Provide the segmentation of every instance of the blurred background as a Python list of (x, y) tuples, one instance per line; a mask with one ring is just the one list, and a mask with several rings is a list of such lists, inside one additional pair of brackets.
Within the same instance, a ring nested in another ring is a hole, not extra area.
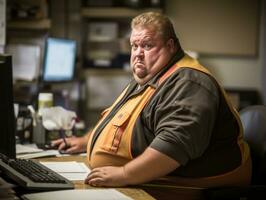
[(0, 0), (0, 52), (12, 54), (13, 60), (14, 96), (16, 103), (22, 106), (32, 105), (37, 111), (39, 93), (48, 92), (53, 94), (53, 105), (59, 105), (70, 110), (74, 110), (85, 125), (84, 130), (94, 125), (103, 109), (110, 105), (132, 77), (129, 68), (130, 46), (129, 48), (130, 21), (133, 17), (145, 11), (156, 11), (164, 13), (170, 17), (174, 25), (181, 44), (190, 55), (195, 57), (213, 73), (232, 99), (235, 107), (239, 110), (249, 105), (266, 103), (266, 73), (265, 10), (265, 0), (225, 0), (221, 1), (205, 0), (198, 1), (188, 0), (56, 0)]

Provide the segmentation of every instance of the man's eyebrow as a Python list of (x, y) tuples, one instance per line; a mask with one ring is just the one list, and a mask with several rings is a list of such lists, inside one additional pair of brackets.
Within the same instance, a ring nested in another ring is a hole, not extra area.
[(153, 42), (153, 40), (149, 39), (145, 40), (142, 41), (146, 43), (149, 42)]
[(143, 40), (152, 40), (152, 37), (150, 36), (146, 36), (141, 39)]
[(135, 40), (130, 40), (130, 44), (137, 43), (142, 43), (146, 42), (144, 43), (149, 42), (153, 42), (153, 39), (150, 37), (148, 36), (141, 39)]
[(146, 43), (150, 43), (154, 41), (149, 37), (148, 38), (144, 38), (139, 41), (141, 44)]

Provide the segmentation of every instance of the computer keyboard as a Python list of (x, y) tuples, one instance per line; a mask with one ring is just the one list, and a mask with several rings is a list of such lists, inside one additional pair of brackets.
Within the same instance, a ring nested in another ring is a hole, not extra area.
[(40, 163), (38, 161), (25, 159), (11, 159), (4, 155), (0, 153), (0, 169), (4, 175), (11, 179), (17, 184), (22, 187), (28, 190), (45, 191), (53, 190), (68, 189), (73, 189), (74, 187), (73, 183), (68, 180)]

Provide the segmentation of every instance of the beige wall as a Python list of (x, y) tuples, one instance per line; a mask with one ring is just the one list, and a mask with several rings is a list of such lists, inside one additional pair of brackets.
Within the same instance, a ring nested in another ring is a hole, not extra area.
[(199, 59), (216, 77), (224, 87), (231, 88), (253, 88), (261, 91), (261, 63), (259, 58), (235, 58), (225, 57), (221, 58), (213, 56), (214, 57), (200, 57)]
[[(261, 92), (262, 84), (262, 75), (261, 77), (262, 69), (262, 60), (260, 56), (261, 54), (262, 48), (260, 45), (258, 48), (258, 55), (254, 56), (243, 56), (223, 55), (211, 54), (199, 55), (199, 61), (211, 70), (224, 87), (239, 88), (253, 88), (257, 89)], [(177, 6), (179, 6), (178, 10), (183, 9), (179, 7), (181, 6), (180, 1), (187, 1), (185, 0), (167, 0), (166, 7), (166, 13), (173, 21), (179, 17), (179, 15), (176, 11)], [(202, 1), (202, 7), (205, 3), (209, 1)], [(179, 39), (182, 45), (182, 37)], [(257, 45), (262, 44), (258, 40)], [(198, 34), (196, 32), (192, 34)], [(201, 28), (206, 28), (205, 26)], [(211, 16), (205, 15), (209, 17)], [(175, 27), (176, 29), (179, 27)]]

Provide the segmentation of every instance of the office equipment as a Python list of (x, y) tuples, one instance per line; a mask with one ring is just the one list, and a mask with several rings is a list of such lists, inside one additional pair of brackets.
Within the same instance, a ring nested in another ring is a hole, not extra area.
[(4, 175), (8, 177), (14, 181), (20, 186), (28, 190), (34, 190), (38, 191), (45, 190), (74, 189), (74, 185), (68, 180), (57, 173), (48, 168), (36, 161), (23, 159), (11, 159), (4, 155), (5, 154), (0, 154), (0, 170), (3, 171)]
[(48, 38), (46, 44), (45, 54), (44, 61), (44, 65), (42, 79), (43, 82), (60, 82), (69, 81), (73, 80), (74, 76), (75, 63), (76, 53), (76, 41), (68, 39), (56, 38)]
[(12, 59), (10, 55), (6, 55), (0, 54), (0, 128), (1, 126), (0, 133), (0, 153), (6, 154), (7, 155), (12, 158), (15, 158), (15, 118), (14, 114), (13, 95), (12, 71)]
[(62, 191), (44, 192), (40, 193), (28, 194), (22, 196), (22, 199), (27, 200), (48, 200), (55, 199), (74, 200), (102, 200), (108, 200), (112, 199), (119, 200), (129, 200), (133, 199), (123, 194), (115, 189), (88, 189), (86, 190), (70, 190)]

